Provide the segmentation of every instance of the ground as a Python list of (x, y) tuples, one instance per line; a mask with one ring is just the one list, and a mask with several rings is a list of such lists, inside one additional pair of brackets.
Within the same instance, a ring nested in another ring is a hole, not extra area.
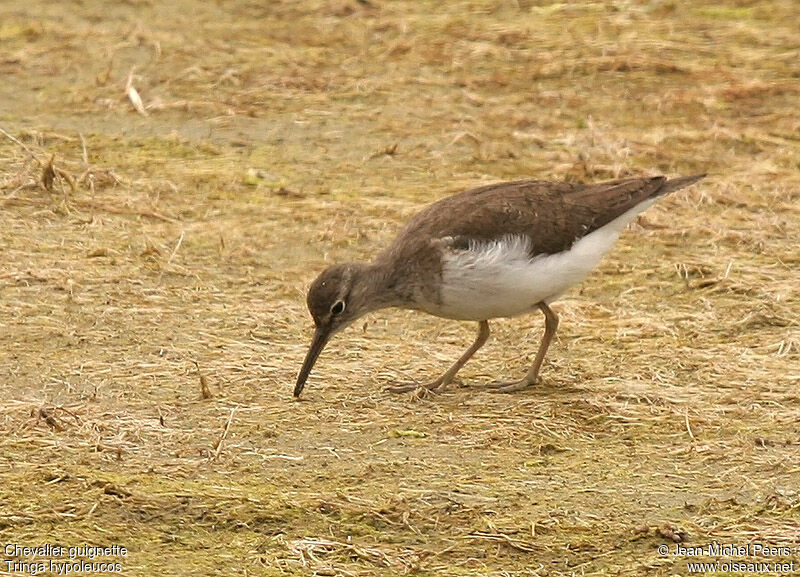
[[(31, 0), (0, 5), (0, 472), (0, 575), (32, 574), (31, 563), (68, 560), (53, 554), (33, 557), (8, 545), (124, 546), (97, 561), (118, 562), (123, 575), (441, 575), (448, 576), (687, 575), (693, 558), (720, 562), (718, 574), (744, 574), (725, 562), (782, 562), (758, 574), (800, 573), (800, 299), (797, 291), (800, 262), (800, 63), (794, 1), (615, 1), (564, 3), (500, 0), (448, 2), (353, 0), (187, 2)], [(490, 395), (480, 384), (522, 376), (532, 360), (544, 324), (540, 314), (494, 322), (492, 339), (444, 394), (421, 398), (384, 392), (386, 385), (432, 379), (468, 346), (476, 327), (408, 311), (380, 311), (335, 338), (321, 357), (299, 402), (290, 394), (312, 333), (304, 292), (319, 270), (332, 262), (369, 259), (424, 204), (468, 187), (520, 177), (593, 181), (631, 175), (683, 175), (707, 171), (706, 180), (665, 199), (638, 219), (591, 277), (554, 306), (562, 321), (536, 388), (510, 395)], [(696, 549), (716, 542), (751, 547), (738, 556)], [(768, 558), (755, 546), (779, 546)]]

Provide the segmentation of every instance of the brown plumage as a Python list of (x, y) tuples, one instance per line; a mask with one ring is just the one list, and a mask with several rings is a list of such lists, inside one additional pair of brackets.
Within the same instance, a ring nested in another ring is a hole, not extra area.
[[(545, 353), (559, 320), (547, 305), (562, 291), (537, 295), (537, 302), (510, 303), (502, 298), (497, 312), (481, 312), (478, 303), (460, 302), (459, 282), (477, 284), (466, 293), (493, 298), (495, 268), (512, 274), (502, 288), (513, 293), (513, 284), (532, 272), (526, 268), (549, 256), (559, 258), (569, 254), (581, 239), (610, 227), (608, 237), (614, 240), (626, 223), (658, 198), (700, 180), (704, 174), (668, 180), (664, 177), (630, 178), (595, 184), (582, 184), (528, 180), (495, 184), (469, 190), (435, 202), (416, 214), (400, 232), (394, 242), (371, 263), (351, 263), (329, 267), (313, 282), (308, 295), (308, 306), (317, 327), (314, 340), (299, 375), (294, 394), (298, 397), (317, 357), (331, 336), (367, 312), (386, 307), (398, 307), (422, 310), (441, 317), (479, 320), (479, 333), (475, 343), (445, 374), (424, 388), (431, 391), (443, 388), (489, 336), (487, 319), (540, 309), (546, 315), (546, 331), (533, 366), (523, 380), (496, 387), (502, 391), (517, 390), (535, 383)], [(495, 254), (489, 259), (483, 252), (504, 243), (498, 250), (512, 251), (519, 248), (503, 239), (513, 239), (527, 248), (527, 258), (520, 260), (516, 253), (505, 262)], [(607, 246), (590, 256), (599, 258), (611, 244)], [(526, 290), (520, 290), (520, 299), (531, 297)], [(487, 268), (482, 278), (480, 268), (485, 264)], [(397, 392), (411, 387), (395, 387)], [(487, 286), (482, 294), (481, 283)], [(551, 284), (559, 285), (557, 277)]]

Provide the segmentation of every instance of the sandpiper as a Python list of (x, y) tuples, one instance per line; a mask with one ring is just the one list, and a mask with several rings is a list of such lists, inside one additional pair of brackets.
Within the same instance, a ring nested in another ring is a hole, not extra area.
[(300, 396), (313, 365), (331, 337), (370, 311), (390, 307), (420, 310), (439, 317), (478, 322), (478, 334), (471, 347), (443, 374), (429, 384), (389, 387), (392, 392), (443, 390), (489, 337), (488, 319), (511, 317), (539, 310), (545, 315), (545, 331), (532, 366), (520, 381), (486, 385), (495, 392), (513, 392), (536, 384), (543, 359), (560, 321), (549, 305), (593, 269), (631, 220), (665, 195), (700, 180), (705, 174), (669, 179), (664, 177), (630, 178), (594, 184), (582, 184), (528, 180), (498, 183), (469, 190), (433, 203), (414, 216), (390, 246), (369, 263), (341, 263), (325, 269), (311, 285), (306, 302), (317, 328), (294, 387), (294, 397)]

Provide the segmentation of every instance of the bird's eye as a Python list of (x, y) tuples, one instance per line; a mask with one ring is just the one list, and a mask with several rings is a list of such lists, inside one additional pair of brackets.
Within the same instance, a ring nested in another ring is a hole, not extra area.
[(337, 315), (341, 314), (344, 310), (345, 309), (345, 305), (344, 301), (340, 300), (338, 300), (332, 305), (330, 310), (332, 315)]

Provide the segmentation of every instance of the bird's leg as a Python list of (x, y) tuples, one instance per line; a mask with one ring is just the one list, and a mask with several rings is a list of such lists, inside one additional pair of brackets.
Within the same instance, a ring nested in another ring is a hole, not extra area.
[(536, 383), (538, 379), (538, 374), (544, 359), (546, 353), (558, 327), (559, 319), (546, 303), (540, 302), (537, 306), (545, 314), (545, 331), (543, 336), (536, 356), (532, 366), (524, 378), (516, 382), (500, 383), (492, 383), (486, 386), (493, 392), (504, 393), (513, 392), (524, 389)]
[(387, 391), (396, 393), (409, 392), (415, 390), (420, 390), (420, 392), (440, 392), (450, 383), (458, 372), (466, 363), (486, 342), (489, 336), (490, 332), (488, 321), (484, 320), (479, 322), (479, 328), (478, 333), (474, 342), (454, 364), (442, 375), (432, 382), (425, 385), (419, 385), (413, 384), (388, 387)]
[(488, 321), (484, 320), (479, 322), (479, 328), (478, 333), (474, 342), (456, 362), (440, 377), (431, 384), (435, 384), (434, 390), (441, 390), (449, 384), (458, 372), (475, 353), (485, 344), (488, 339), (490, 332)]

